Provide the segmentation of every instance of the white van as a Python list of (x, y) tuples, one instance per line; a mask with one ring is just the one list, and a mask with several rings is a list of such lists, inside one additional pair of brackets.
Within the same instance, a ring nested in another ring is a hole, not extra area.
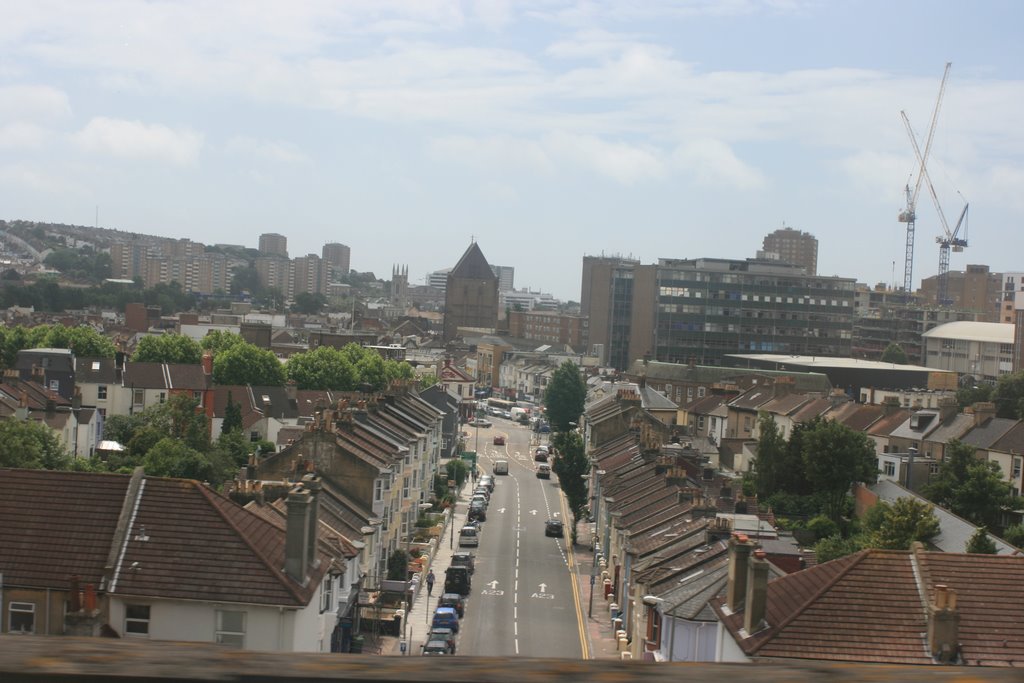
[(459, 536), (459, 547), (475, 547), (479, 545), (478, 529), (474, 526), (464, 526), (461, 530)]
[(493, 466), (493, 475), (507, 475), (509, 472), (509, 464), (507, 460), (495, 460)]

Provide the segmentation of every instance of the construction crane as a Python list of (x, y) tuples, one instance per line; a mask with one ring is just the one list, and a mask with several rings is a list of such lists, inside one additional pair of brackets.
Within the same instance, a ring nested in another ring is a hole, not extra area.
[(916, 139), (909, 127), (909, 122), (904, 111), (900, 111), (910, 133), (920, 166), (915, 186), (912, 193), (908, 182), (905, 188), (906, 198), (906, 208), (898, 214), (898, 221), (906, 224), (906, 241), (904, 283), (904, 292), (908, 297), (912, 292), (912, 282), (916, 220), (916, 204), (923, 180), (926, 174), (926, 163), (929, 156), (946, 83), (951, 67), (951, 62), (947, 62), (945, 68), (926, 140), (923, 155), (918, 151)]

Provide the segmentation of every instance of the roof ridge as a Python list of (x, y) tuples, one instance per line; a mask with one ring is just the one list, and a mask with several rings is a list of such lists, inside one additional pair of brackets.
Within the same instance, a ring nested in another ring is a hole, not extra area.
[[(839, 558), (833, 561), (838, 561), (849, 558), (847, 565), (810, 595), (799, 607), (791, 612), (785, 619), (772, 629), (773, 631), (769, 637), (765, 638), (753, 648), (750, 654), (756, 653), (806, 610), (812, 604), (820, 598), (840, 580), (846, 576), (853, 568), (857, 566), (876, 549), (865, 549), (844, 558)], [(811, 571), (819, 567), (827, 566), (828, 562), (803, 570)], [(802, 571), (781, 578), (796, 577), (801, 577)]]
[[(269, 569), (271, 573), (301, 605), (307, 602), (293, 584), (289, 577), (281, 574), (281, 570), (276, 569), (274, 565), (261, 549), (257, 548), (246, 533), (242, 531), (234, 521), (230, 519), (219, 503), (217, 498), (224, 498), (218, 494), (214, 498), (214, 492), (195, 480), (185, 480), (191, 485), (198, 490), (216, 512), (229, 526), (262, 563)], [(265, 519), (239, 505), (239, 509), (252, 516), (261, 523), (268, 525), (276, 531), (282, 531)], [(233, 504), (229, 499), (223, 499)]]

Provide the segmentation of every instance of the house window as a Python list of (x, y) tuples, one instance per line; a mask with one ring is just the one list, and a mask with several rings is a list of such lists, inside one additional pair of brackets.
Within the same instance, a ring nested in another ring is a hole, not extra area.
[(653, 644), (660, 644), (660, 635), (662, 616), (660, 612), (655, 607), (648, 607), (647, 632), (647, 641)]
[(706, 388), (703, 386), (701, 386), (697, 388), (697, 394), (698, 398), (703, 398), (705, 395)]
[(410, 490), (410, 479), (407, 475), (403, 479), (403, 486), (402, 495), (403, 499), (408, 499)]
[(163, 404), (166, 400), (166, 392), (160, 392), (159, 395), (159, 402)]
[(322, 592), (321, 613), (333, 610), (333, 578), (329, 572), (324, 581), (322, 587)]
[(29, 634), (34, 633), (35, 604), (23, 602), (11, 602), (9, 608), (9, 626), (8, 631), (11, 633), (20, 633)]
[(51, 391), (58, 392), (59, 390), (59, 380), (50, 380), (49, 383), (49, 388)]
[(1018, 457), (1013, 457), (1012, 474), (1012, 479), (1020, 479), (1022, 472), (1022, 458)]
[(135, 636), (149, 636), (150, 609), (150, 605), (138, 605), (128, 604), (126, 606), (124, 631), (126, 635)]
[(703, 416), (699, 416), (697, 420), (697, 427), (699, 430), (703, 430), (705, 425), (705, 417)]
[(203, 392), (199, 391), (193, 391), (193, 400), (198, 401), (198, 407), (203, 407)]
[(750, 432), (751, 430), (751, 420), (750, 416), (744, 416), (744, 431), (746, 432)]
[(107, 385), (98, 385), (97, 390), (97, 400), (105, 400), (107, 397)]
[(883, 466), (884, 474), (887, 476), (894, 477), (896, 473), (895, 463), (892, 461), (884, 461)]
[(381, 502), (383, 499), (384, 486), (385, 482), (380, 479), (376, 479), (374, 486), (374, 502)]
[(251, 431), (250, 436), (250, 442), (256, 442), (260, 440), (260, 433), (257, 431)]
[(134, 389), (133, 394), (133, 401), (134, 405), (144, 405), (144, 389)]
[(237, 648), (244, 648), (245, 628), (245, 619), (246, 613), (241, 611), (216, 610), (216, 625), (215, 642)]

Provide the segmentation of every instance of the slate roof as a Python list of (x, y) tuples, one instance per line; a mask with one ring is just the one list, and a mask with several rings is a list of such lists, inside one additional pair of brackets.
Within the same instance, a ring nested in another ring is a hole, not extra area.
[[(867, 487), (882, 500), (891, 503), (900, 498), (909, 498), (932, 505), (934, 513), (940, 524), (940, 532), (929, 541), (928, 545), (944, 552), (964, 552), (970, 539), (979, 528), (942, 507), (936, 505), (894, 481), (881, 479), (876, 483)], [(998, 554), (1012, 554), (1021, 553), (1018, 549), (992, 534), (988, 534), (989, 539), (995, 544)]]
[(956, 592), (960, 617), (959, 638), (964, 665), (1013, 666), (1024, 665), (1024, 632), (1020, 627), (1020, 615), (1024, 610), (1024, 591), (1019, 590), (1024, 577), (1024, 557), (927, 552), (918, 548), (908, 551), (866, 550), (768, 582), (766, 629), (751, 636), (739, 633), (744, 613), (723, 612), (721, 598), (712, 602), (717, 614), (744, 652), (754, 657), (920, 665), (935, 664), (926, 647), (926, 604), (933, 598), (936, 585), (945, 585)]
[(772, 388), (757, 386), (729, 402), (729, 407), (740, 410), (755, 410), (773, 399)]
[(821, 397), (823, 398), (815, 398), (802, 405), (791, 417), (793, 421), (799, 423), (808, 422), (819, 416), (823, 415), (833, 407), (832, 399)]
[(113, 384), (118, 381), (116, 371), (114, 358), (100, 358), (84, 357), (76, 359), (75, 378), (76, 383), (101, 384)]
[(788, 415), (792, 413), (809, 401), (813, 397), (805, 394), (790, 394), (774, 398), (760, 407), (760, 410), (779, 415)]
[(995, 442), (990, 446), (991, 450), (1009, 453), (1020, 453), (1024, 452), (1024, 420), (1015, 425)]
[(846, 402), (828, 412), (827, 417), (840, 423), (855, 431), (864, 431), (882, 416), (883, 412), (882, 406), (876, 405), (864, 405), (851, 402)]
[(927, 441), (945, 444), (954, 439), (959, 439), (973, 427), (974, 423), (974, 416), (960, 413), (955, 415), (939, 425), (934, 431), (930, 433), (926, 439)]
[(987, 449), (996, 443), (1014, 427), (1018, 424), (1018, 420), (997, 417), (990, 419), (983, 424), (974, 428), (960, 439), (963, 443), (973, 447)]
[(911, 411), (904, 409), (893, 410), (889, 415), (884, 415), (870, 425), (867, 432), (870, 435), (889, 438), (890, 433), (909, 418)]
[(208, 388), (212, 383), (211, 377), (205, 374), (201, 364), (178, 364), (147, 362), (127, 362), (125, 366), (122, 383), (126, 387), (153, 389), (184, 390), (202, 391)]

